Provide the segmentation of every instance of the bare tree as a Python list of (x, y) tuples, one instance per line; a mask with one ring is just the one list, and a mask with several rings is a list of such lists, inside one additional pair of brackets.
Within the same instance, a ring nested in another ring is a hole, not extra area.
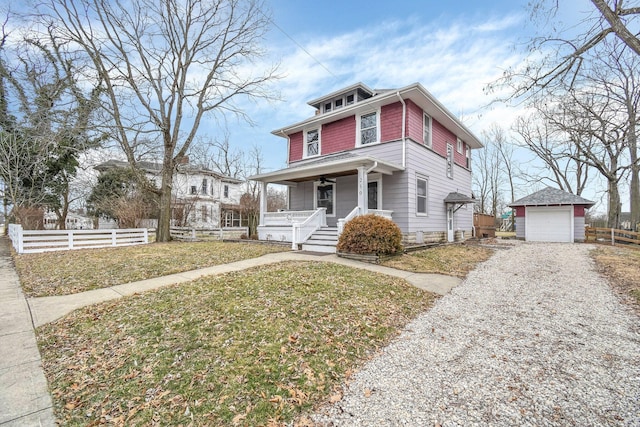
[(249, 120), (237, 102), (242, 98), (271, 97), (265, 85), (275, 77), (275, 66), (263, 72), (256, 72), (260, 67), (251, 67), (251, 61), (262, 55), (259, 44), (270, 23), (261, 3), (253, 0), (166, 0), (162, 1), (142, 0), (122, 3), (105, 0), (49, 0), (45, 18), (57, 27), (61, 35), (81, 47), (91, 59), (96, 72), (104, 81), (104, 113), (109, 115), (114, 133), (130, 164), (135, 166), (138, 160), (137, 145), (141, 139), (153, 142), (162, 157), (162, 180), (158, 193), (160, 197), (160, 210), (156, 241), (168, 241), (171, 215), (171, 188), (175, 167), (186, 154), (197, 135), (202, 121), (207, 113), (221, 120), (228, 114)]
[(571, 143), (567, 134), (556, 128), (552, 127), (548, 121), (544, 119), (544, 113), (535, 113), (528, 116), (522, 116), (518, 118), (514, 126), (514, 130), (520, 137), (522, 146), (533, 153), (542, 163), (541, 168), (531, 164), (530, 169), (533, 173), (529, 172), (526, 176), (528, 182), (540, 182), (551, 183), (560, 189), (577, 195), (581, 195), (588, 182), (589, 174), (589, 168), (580, 155), (580, 151), (576, 144)]
[(506, 70), (501, 78), (486, 87), (487, 91), (492, 92), (497, 89), (507, 87), (511, 91), (504, 101), (537, 95), (541, 90), (552, 89), (557, 85), (572, 87), (580, 72), (589, 62), (588, 54), (607, 40), (611, 42), (614, 37), (634, 51), (636, 55), (640, 55), (640, 39), (636, 30), (640, 13), (640, 4), (630, 5), (623, 0), (591, 0), (594, 6), (593, 13), (581, 21), (567, 24), (553, 21), (561, 3), (557, 0), (537, 0), (529, 3), (532, 19), (538, 23), (544, 35), (532, 38), (527, 46), (529, 56), (517, 66)]
[(495, 216), (500, 214), (505, 204), (503, 198), (505, 182), (509, 184), (511, 191), (511, 198), (513, 198), (513, 164), (505, 165), (506, 161), (511, 159), (512, 149), (507, 142), (505, 134), (502, 128), (494, 123), (488, 131), (483, 131), (484, 148), (473, 158), (474, 166), (473, 180), (474, 194), (477, 200), (476, 207), (476, 212), (488, 214)]

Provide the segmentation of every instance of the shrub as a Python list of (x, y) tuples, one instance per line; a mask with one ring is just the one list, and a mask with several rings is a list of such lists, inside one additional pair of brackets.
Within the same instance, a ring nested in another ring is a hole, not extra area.
[(391, 220), (371, 214), (356, 217), (345, 224), (342, 234), (340, 236), (337, 249), (340, 252), (352, 253), (365, 255), (366, 254), (387, 255), (400, 253), (402, 250), (402, 233), (398, 226)]

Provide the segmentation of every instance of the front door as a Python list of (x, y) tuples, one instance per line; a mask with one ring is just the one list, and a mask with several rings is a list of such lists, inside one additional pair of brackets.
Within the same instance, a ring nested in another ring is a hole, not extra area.
[(447, 209), (447, 241), (450, 242), (454, 242), (454, 220), (453, 222), (454, 214), (454, 210), (453, 206), (448, 206)]
[(376, 210), (380, 209), (378, 201), (378, 181), (372, 181), (368, 183), (368, 210)]

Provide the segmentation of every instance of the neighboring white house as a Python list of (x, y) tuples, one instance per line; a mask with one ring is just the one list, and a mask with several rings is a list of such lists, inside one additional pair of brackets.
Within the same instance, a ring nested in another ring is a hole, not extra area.
[[(172, 191), (172, 226), (187, 226), (199, 228), (214, 228), (240, 226), (242, 221), (239, 206), (241, 196), (243, 192), (243, 181), (206, 169), (193, 166), (188, 163), (188, 157), (184, 162), (178, 166), (174, 175)], [(161, 179), (161, 164), (150, 162), (138, 162), (139, 168), (143, 170), (152, 182), (159, 186)], [(94, 167), (101, 172), (117, 167), (129, 167), (127, 162), (116, 160), (110, 160)]]
[[(66, 217), (65, 226), (66, 230), (89, 229), (93, 229), (93, 223), (92, 219), (83, 215), (77, 214), (72, 212), (68, 212)], [(58, 221), (57, 217), (55, 213), (50, 211), (44, 212), (43, 223), (45, 229), (50, 230), (57, 229), (57, 225)]]

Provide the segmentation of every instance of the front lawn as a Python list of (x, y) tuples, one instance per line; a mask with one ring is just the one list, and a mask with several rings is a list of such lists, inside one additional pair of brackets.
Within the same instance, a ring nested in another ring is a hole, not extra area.
[(444, 245), (405, 254), (383, 261), (382, 265), (402, 270), (424, 273), (436, 273), (449, 275), (464, 278), (469, 271), (473, 270), (478, 263), (485, 261), (491, 257), (494, 250), (477, 245), (459, 244), (452, 244), (450, 245)]
[(199, 280), (81, 309), (58, 321), (39, 328), (37, 332), (43, 363), (52, 393), (56, 416), (62, 425), (194, 425), (198, 426), (261, 425), (283, 425), (297, 417), (304, 424), (304, 414), (319, 404), (341, 399), (340, 386), (360, 364), (389, 342), (412, 318), (430, 307), (435, 299), (431, 294), (413, 287), (400, 279), (329, 263), (287, 262)]
[(284, 246), (248, 243), (201, 242), (171, 242), (125, 247), (60, 251), (37, 254), (29, 254), (15, 255), (14, 259), (24, 292), (31, 297), (35, 297), (71, 294), (131, 282), (258, 257), (268, 253), (287, 251), (290, 248)]

